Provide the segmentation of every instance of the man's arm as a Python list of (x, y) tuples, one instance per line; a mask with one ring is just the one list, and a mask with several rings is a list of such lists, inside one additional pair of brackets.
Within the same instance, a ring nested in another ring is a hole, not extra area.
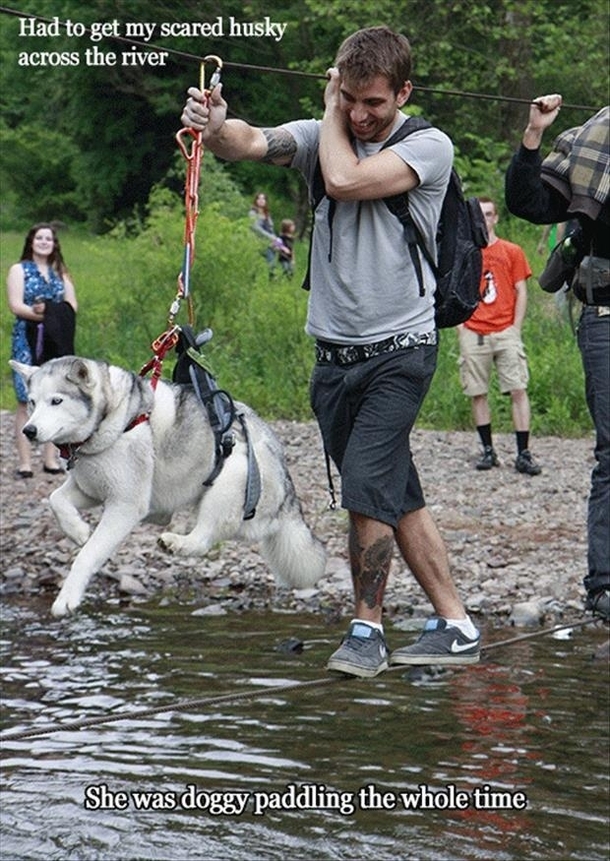
[(562, 99), (560, 95), (554, 94), (533, 100), (530, 110), (528, 124), (524, 130), (520, 148), (511, 161), (505, 177), (505, 196), (507, 207), (512, 214), (534, 223), (543, 224), (558, 223), (566, 220), (569, 202), (555, 189), (543, 182), (541, 176), (541, 167), (542, 161), (539, 150), (544, 132), (554, 121), (559, 111)]
[(334, 68), (329, 71), (329, 80), (325, 93), (325, 110), (321, 127), (319, 156), (327, 194), (338, 200), (357, 200), (378, 199), (411, 190), (419, 184), (419, 178), (413, 169), (391, 150), (385, 150), (360, 161), (353, 149), (343, 113), (340, 107), (340, 75)]
[(513, 325), (520, 333), (522, 326), (525, 316), (527, 307), (527, 280), (520, 280), (515, 283), (514, 287), (517, 294), (514, 313)]
[(291, 134), (281, 127), (277, 128), (261, 129), (238, 119), (226, 120), (227, 104), (222, 97), (222, 84), (218, 84), (208, 96), (196, 88), (189, 88), (189, 97), (184, 107), (181, 119), (184, 126), (202, 132), (202, 141), (214, 154), (228, 161), (239, 161), (244, 160), (263, 161), (278, 165), (289, 165), (296, 152), (296, 143)]
[(529, 150), (539, 149), (542, 139), (545, 130), (552, 125), (560, 110), (562, 102), (562, 97), (559, 93), (536, 98), (530, 106), (528, 123), (522, 137), (522, 145)]

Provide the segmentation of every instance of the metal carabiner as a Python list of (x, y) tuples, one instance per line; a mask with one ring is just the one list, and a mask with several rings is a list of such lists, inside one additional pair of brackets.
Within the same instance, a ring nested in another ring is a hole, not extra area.
[[(201, 62), (199, 73), (199, 88), (208, 98), (212, 91), (220, 82), (220, 77), (222, 70), (222, 60), (214, 54), (208, 54)], [(182, 128), (176, 135), (176, 141), (185, 159), (190, 161), (199, 156), (197, 144), (201, 143), (201, 133), (188, 128)], [(212, 73), (209, 87), (205, 87), (205, 64), (211, 62), (216, 63), (216, 67)], [(194, 138), (191, 142), (191, 151), (189, 152), (187, 145), (183, 139), (189, 137)]]
[[(207, 55), (202, 60), (200, 66), (200, 90), (207, 98), (220, 82), (223, 65), (222, 59), (216, 55)], [(175, 136), (176, 141), (185, 159), (190, 161), (199, 156), (197, 143), (200, 145), (201, 137), (201, 133), (189, 128), (183, 128)], [(211, 61), (215, 63), (216, 67), (213, 72), (208, 87), (205, 87), (205, 64)], [(190, 153), (184, 139), (190, 136), (192, 139)]]
[[(200, 67), (200, 90), (208, 95), (211, 93), (220, 82), (223, 65), (221, 58), (216, 55), (208, 55), (204, 57)], [(208, 88), (206, 90), (204, 77), (205, 71), (205, 63), (212, 61), (216, 64), (216, 68), (212, 74)]]

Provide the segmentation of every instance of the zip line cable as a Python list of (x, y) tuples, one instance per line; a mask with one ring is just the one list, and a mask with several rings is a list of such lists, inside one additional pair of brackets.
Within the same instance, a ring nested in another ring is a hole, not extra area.
[[(508, 103), (530, 105), (533, 100), (523, 98), (472, 92), (452, 89), (442, 89), (414, 84), (414, 91), (433, 95), (446, 96), (504, 102)], [(239, 62), (235, 63), (224, 61), (224, 68), (291, 76), (317, 80), (327, 80), (326, 74), (305, 71), (264, 65), (256, 65)], [(201, 63), (203, 58), (191, 53), (170, 48), (154, 45), (124, 36), (116, 35), (103, 36), (103, 40), (112, 40), (136, 46), (152, 52), (164, 52), (172, 56), (193, 62)], [(24, 13), (8, 7), (0, 6), (0, 13), (31, 19), (45, 23), (55, 23), (56, 19), (34, 14)], [(568, 109), (595, 112), (600, 108), (588, 105), (562, 103), (562, 109)], [(90, 27), (83, 27), (82, 33), (91, 35), (92, 31)], [(57, 21), (59, 26), (66, 28), (66, 22)]]
[[(216, 706), (223, 703), (232, 703), (276, 694), (296, 689), (306, 690), (344, 682), (355, 681), (357, 677), (343, 676), (326, 676), (321, 678), (307, 681), (295, 681), (280, 685), (265, 686), (255, 690), (250, 690), (209, 697), (185, 699), (163, 705), (89, 718), (16, 732), (8, 731), (0, 735), (0, 743), (23, 740), (36, 737), (49, 735), (61, 731), (66, 732), (77, 731), (99, 725), (128, 720), (133, 721), (157, 715), (186, 711), (207, 706)], [(487, 644), (481, 645), (481, 653), (560, 631), (570, 629), (580, 628), (601, 620), (591, 617), (584, 620), (558, 625), (552, 628), (519, 635), (512, 638)], [(407, 665), (389, 667), (386, 673), (409, 670)]]

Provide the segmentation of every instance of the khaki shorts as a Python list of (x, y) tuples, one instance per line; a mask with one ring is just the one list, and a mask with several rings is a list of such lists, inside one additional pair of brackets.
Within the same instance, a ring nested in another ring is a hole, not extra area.
[(522, 340), (513, 326), (499, 332), (482, 336), (464, 326), (459, 329), (460, 356), (459, 361), (460, 379), (464, 393), (471, 398), (488, 393), (492, 367), (495, 362), (500, 390), (503, 394), (526, 389), (529, 378), (527, 360)]

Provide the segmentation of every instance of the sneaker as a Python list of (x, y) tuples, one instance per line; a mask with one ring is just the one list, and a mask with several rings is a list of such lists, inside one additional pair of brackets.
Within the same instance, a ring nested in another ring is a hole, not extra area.
[(601, 619), (606, 622), (610, 622), (610, 590), (606, 589), (592, 593), (588, 593), (585, 605), (585, 609), (591, 611), (593, 615)]
[(373, 677), (380, 673), (388, 668), (387, 649), (383, 634), (376, 629), (362, 622), (357, 621), (352, 623), (340, 646), (330, 657), (327, 664), (327, 669), (365, 678)]
[(515, 467), (518, 472), (530, 475), (537, 475), (541, 473), (541, 467), (536, 462), (529, 451), (526, 449), (520, 452), (515, 462)]
[(447, 625), (446, 619), (434, 616), (427, 621), (423, 631), (418, 640), (414, 644), (392, 651), (390, 662), (393, 665), (461, 665), (479, 662), (480, 653), (480, 634), (474, 639), (470, 639), (463, 634), (459, 628)]
[(496, 452), (492, 446), (485, 446), (483, 450), (483, 455), (476, 465), (476, 469), (481, 471), (485, 470), (489, 470), (493, 467), (499, 467), (499, 461)]

